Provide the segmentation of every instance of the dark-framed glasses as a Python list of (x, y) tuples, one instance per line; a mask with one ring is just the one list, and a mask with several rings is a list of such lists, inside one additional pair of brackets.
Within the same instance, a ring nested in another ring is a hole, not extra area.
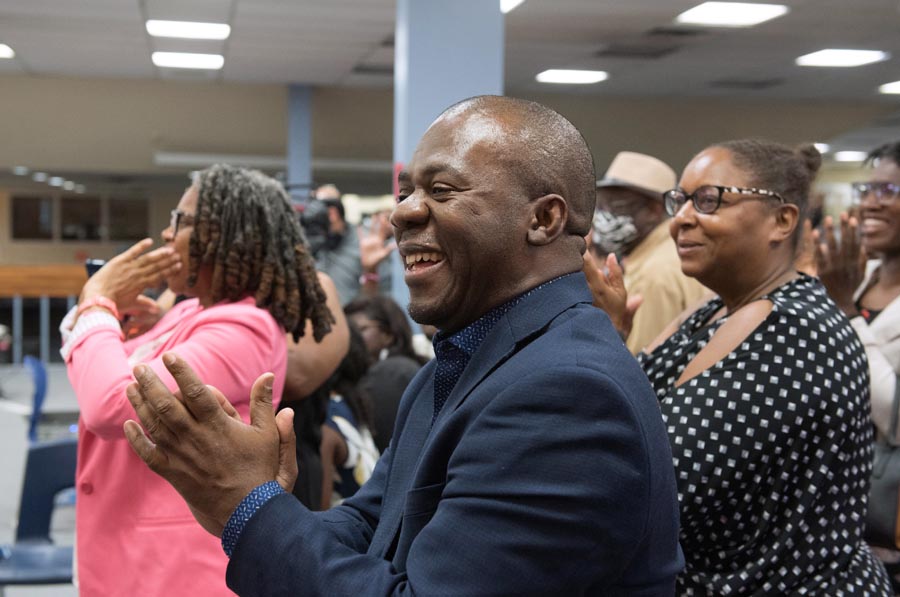
[(175, 209), (170, 212), (170, 226), (173, 230), (173, 237), (178, 234), (179, 226), (191, 226), (194, 222), (194, 215)]
[(859, 204), (868, 196), (875, 198), (879, 204), (886, 206), (891, 204), (900, 198), (900, 185), (888, 182), (857, 182), (851, 184), (853, 202)]
[(724, 193), (731, 193), (750, 196), (762, 199), (772, 198), (777, 199), (783, 204), (785, 200), (776, 192), (764, 189), (711, 185), (702, 185), (690, 194), (681, 189), (676, 188), (668, 191), (663, 194), (666, 211), (670, 216), (674, 216), (687, 202), (691, 201), (696, 211), (703, 214), (711, 214), (718, 210), (722, 203), (722, 197)]

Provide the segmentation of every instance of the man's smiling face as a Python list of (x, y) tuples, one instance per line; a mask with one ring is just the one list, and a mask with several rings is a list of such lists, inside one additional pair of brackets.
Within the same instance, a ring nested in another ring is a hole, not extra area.
[(421, 140), (406, 170), (400, 174), (398, 203), (391, 218), (406, 271), (405, 280), (410, 290), (409, 313), (416, 322), (431, 324), (450, 332), (460, 329), (491, 309), (516, 295), (522, 262), (518, 257), (526, 247), (526, 233), (529, 217), (526, 207), (529, 199), (508, 166), (515, 157), (516, 142), (505, 132), (502, 120), (477, 111), (458, 113), (449, 112), (431, 126)]

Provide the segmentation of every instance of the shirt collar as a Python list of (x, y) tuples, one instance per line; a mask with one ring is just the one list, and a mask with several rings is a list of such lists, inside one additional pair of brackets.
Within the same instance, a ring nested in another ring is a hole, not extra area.
[(444, 352), (438, 345), (448, 342), (465, 353), (469, 358), (475, 353), (493, 327), (503, 316), (524, 299), (533, 293), (552, 284), (564, 276), (559, 276), (525, 292), (502, 304), (490, 310), (472, 323), (452, 334), (447, 335), (440, 331), (436, 333), (433, 339), (436, 354)]

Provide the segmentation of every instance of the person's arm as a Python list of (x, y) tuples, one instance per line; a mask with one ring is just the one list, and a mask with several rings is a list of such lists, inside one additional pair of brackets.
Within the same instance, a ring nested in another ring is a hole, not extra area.
[[(83, 287), (79, 297), (79, 306), (84, 307), (89, 303), (104, 299), (111, 301), (118, 310), (117, 316), (123, 314), (139, 300), (140, 293), (149, 287), (157, 285), (165, 278), (181, 269), (182, 265), (179, 255), (170, 247), (163, 247), (147, 252), (154, 242), (148, 237), (136, 243), (120, 254), (111, 259), (89, 278)], [(97, 310), (111, 312), (109, 308), (97, 305), (84, 311), (89, 312)]]
[[(445, 484), (421, 488), (408, 494), (406, 526), (423, 525), (411, 547), (402, 573), (378, 554), (369, 555), (333, 529), (334, 522), (356, 526), (349, 538), (360, 538), (377, 525), (377, 504), (386, 484), (390, 449), (359, 493), (342, 506), (317, 517), (289, 495), (277, 495), (259, 506), (243, 526), (231, 557), (227, 577), (229, 587), (240, 595), (308, 594), (447, 594), (584, 592), (588, 587), (614, 584), (652, 534), (668, 523), (665, 542), (654, 549), (662, 561), (649, 564), (642, 586), (671, 591), (681, 562), (678, 553), (674, 484), (654, 486), (663, 477), (660, 459), (669, 463), (668, 443), (649, 442), (644, 425), (652, 423), (637, 416), (627, 391), (612, 380), (573, 365), (526, 376), (495, 395), (453, 449)], [(251, 425), (243, 425), (225, 414), (210, 391), (177, 358), (168, 363), (186, 399), (179, 401), (145, 368), (136, 368), (137, 386), (130, 388), (129, 399), (155, 443), (151, 443), (134, 421), (125, 426), (130, 444), (149, 466), (175, 486), (207, 529), (220, 533), (239, 503), (278, 474), (280, 449), (279, 424), (266, 404), (265, 378), (253, 386)], [(572, 409), (572, 387), (581, 395), (604, 397)], [(599, 466), (596, 474), (579, 463)]]
[(150, 330), (175, 304), (176, 294), (170, 289), (166, 288), (155, 301), (145, 296), (138, 296), (134, 304), (122, 312), (124, 318), (122, 327), (125, 338), (131, 340)]
[(360, 293), (366, 296), (376, 296), (379, 292), (380, 276), (378, 272), (380, 264), (386, 259), (397, 246), (395, 241), (391, 240), (392, 228), (386, 213), (377, 213), (372, 215), (370, 230), (365, 230), (361, 227), (356, 228), (359, 241), (360, 262), (362, 274), (360, 280)]
[[(219, 319), (233, 307), (223, 305), (200, 315), (200, 320), (188, 339), (176, 348), (198, 373), (215, 380), (218, 388), (233, 400), (247, 397), (249, 380), (255, 379), (260, 373), (281, 368), (268, 360), (276, 355), (284, 359), (283, 334), (266, 311), (254, 308), (241, 309), (233, 318)], [(105, 439), (120, 439), (123, 423), (135, 414), (125, 395), (126, 387), (133, 382), (132, 369), (119, 334), (110, 328), (93, 329), (77, 342), (70, 354), (67, 365), (69, 377), (79, 404), (82, 423), (86, 429)], [(178, 387), (158, 357), (147, 363), (165, 382), (169, 389), (174, 390)]]
[[(592, 587), (615, 584), (651, 531), (669, 525), (668, 544), (657, 547), (671, 556), (667, 566), (645, 561), (647, 587), (671, 592), (679, 565), (674, 487), (651, 486), (648, 447), (634, 412), (616, 384), (571, 368), (537, 380), (526, 379), (496, 396), (455, 448), (445, 484), (414, 489), (407, 493), (407, 512), (402, 527), (421, 527), (406, 560), (406, 572), (400, 573), (377, 555), (361, 554), (337, 544), (318, 521), (287, 500), (266, 504), (247, 525), (229, 566), (229, 588), (244, 596), (302, 592), (309, 595), (346, 594), (386, 595), (579, 594)], [(598, 397), (603, 406), (581, 418), (565, 406), (571, 398), (570, 387), (578, 387), (582, 395)], [(541, 396), (540, 400), (527, 401), (532, 412), (522, 418), (522, 395)], [(656, 455), (670, 466), (670, 455)], [(292, 555), (273, 559), (272, 553)], [(565, 438), (560, 437), (559, 428), (566, 428)], [(576, 463), (592, 463), (586, 469)]]
[(322, 466), (322, 491), (320, 504), (322, 509), (327, 511), (331, 506), (335, 472), (337, 467), (342, 465), (347, 460), (347, 445), (343, 436), (331, 426), (327, 424), (321, 425), (322, 439), (320, 446), (320, 455)]
[[(867, 257), (861, 244), (858, 228), (858, 220), (843, 212), (840, 217), (841, 236), (839, 241), (835, 235), (832, 217), (828, 216), (824, 220), (824, 242), (817, 243), (816, 258), (818, 275), (830, 296), (847, 317), (851, 319), (859, 315), (854, 299), (854, 295), (864, 278)], [(821, 238), (816, 230), (814, 237), (817, 241)]]
[(349, 345), (349, 329), (341, 306), (336, 287), (330, 277), (321, 272), (317, 272), (318, 278), (327, 298), (327, 305), (335, 319), (330, 332), (318, 344), (313, 337), (311, 322), (307, 322), (305, 333), (296, 343), (288, 334), (288, 364), (285, 378), (284, 401), (289, 403), (306, 397), (328, 379), (336, 369), (347, 352)]
[(624, 341), (630, 333), (635, 315), (643, 302), (643, 298), (639, 295), (629, 297), (624, 284), (623, 271), (614, 254), (609, 254), (606, 259), (604, 267), (598, 267), (589, 250), (583, 254), (583, 266), (582, 270), (592, 294), (594, 306), (604, 311), (608, 316)]

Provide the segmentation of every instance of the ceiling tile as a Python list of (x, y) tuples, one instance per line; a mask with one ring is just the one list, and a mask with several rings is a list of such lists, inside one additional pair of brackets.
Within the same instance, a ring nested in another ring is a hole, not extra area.
[(194, 21), (222, 23), (230, 23), (234, 0), (144, 0), (147, 19)]

